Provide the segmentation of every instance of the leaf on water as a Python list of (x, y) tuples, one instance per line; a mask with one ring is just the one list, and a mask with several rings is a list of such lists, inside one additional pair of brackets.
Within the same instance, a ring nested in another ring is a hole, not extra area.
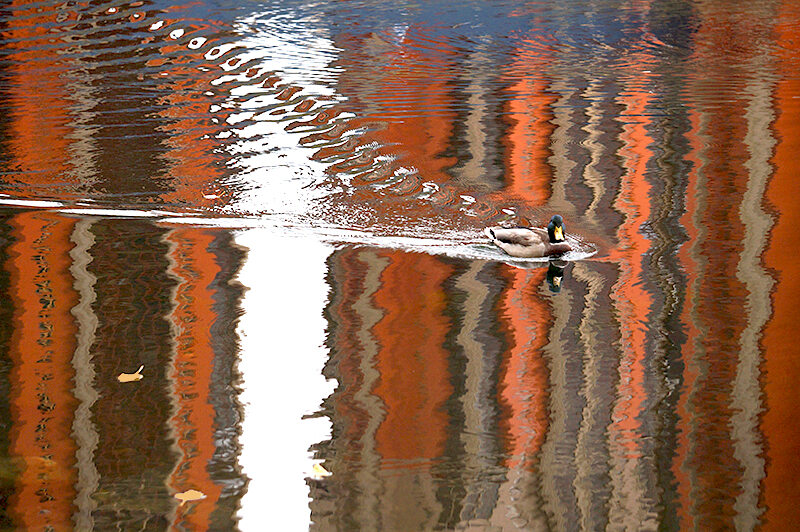
[(321, 464), (315, 463), (312, 467), (312, 472), (311, 477), (318, 480), (332, 475), (332, 473), (326, 470)]
[(144, 367), (142, 364), (135, 373), (131, 374), (125, 373), (121, 373), (118, 377), (118, 381), (123, 383), (128, 382), (139, 381), (144, 377), (141, 373)]
[(197, 490), (191, 489), (184, 492), (178, 493), (174, 495), (175, 498), (181, 501), (180, 504), (181, 506), (186, 503), (189, 502), (205, 499), (207, 495)]

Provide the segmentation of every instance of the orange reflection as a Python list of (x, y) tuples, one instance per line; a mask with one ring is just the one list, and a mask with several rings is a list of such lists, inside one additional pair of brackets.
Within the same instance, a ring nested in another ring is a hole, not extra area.
[[(609, 258), (617, 265), (618, 277), (611, 290), (611, 296), (620, 324), (620, 358), (617, 370), (619, 380), (609, 431), (612, 466), (612, 496), (625, 511), (611, 518), (630, 524), (638, 519), (644, 519), (647, 512), (646, 482), (642, 477), (643, 440), (642, 418), (647, 400), (647, 390), (645, 386), (645, 363), (648, 352), (647, 324), (651, 313), (652, 297), (645, 288), (644, 257), (650, 248), (650, 242), (644, 233), (644, 226), (651, 217), (651, 186), (647, 179), (647, 166), (653, 155), (650, 147), (653, 141), (648, 131), (651, 119), (646, 115), (653, 96), (647, 91), (631, 87), (617, 98), (624, 107), (624, 121), (620, 137), (623, 143), (619, 153), (623, 160), (624, 171), (614, 205), (623, 215), (623, 222), (617, 232), (618, 246), (609, 253)], [(638, 81), (647, 84), (647, 76), (638, 75)]]
[[(456, 51), (444, 43), (437, 43), (436, 53), (422, 51), (414, 44), (416, 39), (425, 39), (424, 30), (414, 25), (405, 29), (396, 42), (389, 42), (387, 35), (372, 34), (360, 36), (342, 35), (339, 43), (344, 49), (341, 61), (348, 66), (342, 73), (338, 89), (345, 95), (349, 94), (351, 85), (362, 86), (367, 82), (374, 98), (367, 107), (367, 113), (350, 121), (346, 127), (338, 129), (337, 135), (358, 128), (368, 128), (362, 137), (342, 149), (354, 155), (334, 166), (329, 170), (358, 172), (353, 183), (360, 185), (391, 180), (393, 186), (386, 192), (405, 195), (420, 191), (423, 180), (442, 184), (451, 180), (448, 171), (457, 160), (445, 154), (452, 140), (457, 119), (456, 104), (450, 85), (456, 68), (450, 63), (457, 58)], [(435, 203), (446, 204), (458, 201), (453, 191), (447, 188), (432, 198)], [(385, 213), (392, 207), (389, 202), (382, 202), (374, 206), (379, 213)], [(364, 68), (378, 57), (383, 65), (378, 74), (373, 68)], [(379, 147), (372, 147), (356, 154), (357, 143), (363, 146), (375, 142)], [(375, 164), (375, 157), (388, 157), (385, 161)], [(434, 64), (438, 66), (432, 76)]]
[(503, 356), (505, 362), (501, 365), (500, 376), (501, 389), (500, 396), (509, 409), (508, 415), (501, 422), (508, 430), (510, 439), (507, 450), (509, 457), (508, 466), (511, 470), (520, 467), (530, 468), (545, 439), (549, 425), (548, 404), (548, 370), (543, 355), (543, 348), (548, 342), (548, 336), (553, 320), (549, 307), (538, 292), (548, 271), (544, 267), (526, 271), (508, 266), (503, 273), (508, 282), (507, 288), (503, 291), (500, 304), (502, 312), (499, 318), (508, 339), (508, 350)]
[(446, 314), (447, 297), (443, 284), (453, 273), (453, 269), (436, 257), (394, 251), (345, 249), (334, 253), (330, 261), (333, 281), (331, 303), (328, 308), (332, 359), (325, 373), (339, 380), (340, 386), (329, 400), (335, 437), (331, 445), (335, 450), (330, 456), (331, 479), (344, 489), (335, 499), (336, 510), (330, 510), (326, 494), (317, 491), (312, 507), (315, 522), (330, 528), (394, 529), (425, 530), (433, 528), (441, 510), (433, 469), (444, 455), (451, 420), (445, 407), (453, 392), (446, 341), (452, 325)]
[[(509, 468), (531, 467), (529, 460), (538, 453), (544, 440), (549, 423), (547, 408), (548, 402), (548, 372), (541, 350), (546, 345), (553, 319), (551, 311), (537, 291), (546, 276), (546, 269), (523, 270), (504, 268), (504, 276), (508, 282), (501, 298), (501, 304), (509, 346), (501, 374), (503, 389), (501, 396), (509, 408), (508, 418), (502, 421), (511, 435)], [(503, 139), (507, 147), (506, 174), (507, 185), (495, 195), (499, 201), (519, 202), (527, 207), (543, 206), (551, 195), (552, 169), (548, 163), (551, 137), (553, 131), (551, 106), (557, 98), (547, 92), (547, 87), (540, 74), (550, 61), (544, 56), (527, 54), (523, 45), (518, 50), (510, 69), (514, 72), (536, 73), (523, 76), (507, 88), (513, 96), (508, 106), (512, 121)]]
[(21, 460), (22, 470), (16, 481), (16, 492), (9, 504), (9, 513), (13, 515), (22, 530), (71, 529), (74, 506), (76, 474), (74, 469), (76, 446), (71, 436), (74, 410), (77, 405), (72, 393), (74, 373), (72, 359), (76, 344), (76, 324), (70, 312), (78, 300), (70, 273), (70, 238), (75, 222), (46, 212), (21, 212), (10, 221), (14, 243), (9, 246), (10, 260), (5, 266), (10, 275), (9, 292), (14, 309), (10, 356), (14, 365), (9, 378), (11, 385), (12, 423), (9, 455)]
[[(765, 179), (753, 165), (759, 141), (748, 140), (754, 119), (751, 115), (755, 100), (753, 82), (745, 77), (730, 79), (729, 64), (743, 65), (756, 60), (760, 50), (750, 45), (763, 37), (754, 34), (759, 26), (742, 27), (728, 10), (715, 5), (704, 5), (700, 15), (703, 21), (698, 34), (699, 45), (693, 57), (697, 63), (690, 116), (692, 126), (687, 135), (692, 151), (689, 158), (694, 165), (688, 176), (686, 212), (681, 221), (689, 237), (678, 255), (689, 280), (681, 319), (686, 326), (687, 340), (683, 351), (685, 364), (681, 398), (677, 405), (679, 435), (674, 470), (678, 481), (681, 527), (710, 529), (741, 528), (743, 522), (756, 523), (760, 512), (757, 507), (759, 482), (763, 475), (755, 423), (740, 415), (742, 400), (753, 409), (760, 393), (757, 389), (743, 395), (737, 388), (752, 388), (757, 383), (745, 381), (748, 362), (762, 353), (745, 351), (743, 336), (749, 325), (757, 322), (756, 314), (765, 311), (746, 303), (751, 295), (745, 280), (760, 273), (742, 270), (759, 269), (745, 263), (745, 241), (749, 228), (744, 222), (758, 214), (746, 212), (745, 198), (749, 189), (757, 188), (758, 180)], [(728, 79), (726, 86), (713, 86), (713, 95), (708, 93), (707, 79)], [(732, 32), (743, 46), (737, 47), (732, 56), (728, 45)], [(754, 120), (761, 121), (770, 116), (759, 116)]]
[(547, 56), (526, 54), (526, 42), (522, 44), (509, 68), (511, 72), (533, 73), (523, 76), (506, 89), (514, 96), (508, 105), (511, 122), (503, 139), (507, 147), (506, 176), (507, 183), (502, 191), (496, 194), (498, 201), (515, 203), (519, 202), (528, 207), (545, 205), (551, 195), (553, 172), (548, 160), (552, 153), (551, 148), (552, 134), (555, 128), (552, 122), (554, 116), (551, 107), (557, 99), (556, 95), (548, 91), (548, 85), (541, 74), (551, 61)]
[[(159, 64), (169, 58), (169, 75), (161, 86), (163, 108), (158, 114), (164, 119), (160, 129), (170, 134), (165, 143), (169, 149), (165, 154), (169, 167), (170, 182), (173, 190), (160, 195), (164, 201), (190, 205), (216, 205), (225, 201), (225, 192), (220, 183), (223, 173), (225, 157), (219, 146), (218, 134), (225, 124), (226, 113), (220, 112), (212, 115), (210, 109), (217, 100), (206, 93), (212, 88), (212, 82), (220, 73), (217, 65), (207, 64), (201, 60), (202, 54), (213, 46), (213, 42), (205, 44), (201, 49), (186, 54), (186, 45), (167, 41), (160, 49), (162, 57), (148, 61), (148, 65)], [(167, 25), (179, 23), (179, 19), (167, 21)], [(183, 38), (191, 37), (192, 33)]]
[(215, 294), (211, 286), (220, 270), (214, 255), (208, 250), (214, 239), (213, 232), (190, 228), (172, 230), (165, 239), (172, 245), (169, 254), (171, 264), (170, 272), (178, 281), (173, 296), (174, 308), (171, 318), (175, 333), (171, 378), (175, 411), (170, 421), (180, 454), (167, 484), (177, 493), (195, 489), (205, 494), (205, 499), (192, 503), (180, 505), (176, 511), (175, 524), (197, 530), (211, 528), (210, 517), (218, 502), (222, 488), (210, 478), (208, 466), (216, 450), (214, 430), (215, 412), (211, 400), (211, 378), (216, 355), (211, 344), (211, 329), (217, 317), (214, 311)]
[(768, 187), (767, 198), (775, 210), (777, 220), (771, 231), (769, 245), (764, 257), (765, 265), (775, 271), (778, 281), (772, 296), (774, 314), (764, 332), (763, 344), (766, 351), (764, 388), (766, 410), (763, 414), (761, 425), (766, 442), (767, 455), (763, 494), (766, 511), (763, 518), (769, 530), (788, 530), (800, 524), (800, 510), (796, 495), (800, 489), (800, 462), (797, 457), (800, 446), (800, 428), (796, 421), (796, 407), (800, 402), (800, 359), (797, 355), (796, 323), (798, 294), (800, 294), (800, 265), (795, 254), (800, 247), (800, 210), (798, 204), (800, 189), (798, 182), (800, 143), (800, 83), (797, 79), (796, 65), (800, 54), (800, 30), (795, 22), (799, 14), (795, 4), (784, 2), (778, 20), (777, 30), (778, 40), (783, 51), (780, 68), (783, 80), (778, 83), (775, 99), (779, 112), (774, 127), (779, 140), (774, 153), (775, 173)]
[[(10, 101), (5, 140), (13, 157), (10, 171), (3, 178), (16, 185), (15, 194), (21, 197), (35, 197), (40, 195), (40, 185), (58, 182), (64, 192), (74, 187), (68, 177), (70, 154), (69, 150), (72, 119), (68, 110), (71, 93), (62, 59), (46, 45), (52, 34), (46, 30), (56, 23), (64, 13), (56, 5), (27, 7), (28, 2), (14, 0), (6, 9), (13, 9), (15, 16), (5, 18), (3, 31), (4, 37), (2, 47), (7, 50), (5, 73), (9, 78), (3, 87)], [(75, 13), (69, 13), (67, 20), (75, 20)]]
[(452, 392), (448, 374), (447, 352), (444, 346), (450, 323), (444, 314), (446, 299), (442, 285), (452, 273), (452, 269), (435, 257), (394, 251), (380, 254), (391, 260), (381, 274), (381, 285), (374, 295), (375, 307), (383, 310), (383, 318), (371, 329), (381, 348), (376, 363), (380, 378), (373, 392), (385, 404), (385, 416), (376, 434), (377, 448), (386, 466), (391, 467), (395, 460), (398, 467), (409, 467), (411, 463), (424, 464), (442, 455), (448, 421), (443, 405)]

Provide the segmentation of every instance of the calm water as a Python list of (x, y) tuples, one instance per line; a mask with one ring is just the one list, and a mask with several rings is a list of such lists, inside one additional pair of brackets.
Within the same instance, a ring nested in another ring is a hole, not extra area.
[[(12, 2), (0, 8), (0, 528), (23, 530), (387, 530), (789, 530), (800, 526), (800, 425), (796, 421), (800, 364), (794, 319), (800, 294), (800, 208), (800, 8), (788, 1), (486, 2), (82, 2)], [(481, 240), (483, 226), (504, 222), (541, 224), (558, 211), (580, 250), (558, 262), (511, 263)]]

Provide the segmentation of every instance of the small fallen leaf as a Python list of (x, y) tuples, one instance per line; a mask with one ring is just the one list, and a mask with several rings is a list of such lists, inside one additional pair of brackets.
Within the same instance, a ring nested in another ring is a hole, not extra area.
[(332, 475), (332, 473), (326, 470), (321, 464), (315, 463), (312, 467), (312, 478), (316, 479), (318, 480)]
[(205, 499), (207, 495), (197, 490), (191, 489), (184, 492), (178, 493), (173, 496), (181, 501), (181, 506), (187, 502), (190, 502)]
[(144, 367), (142, 364), (135, 373), (131, 374), (125, 373), (121, 373), (118, 377), (118, 381), (123, 383), (127, 382), (131, 382), (140, 380), (144, 377), (141, 373)]

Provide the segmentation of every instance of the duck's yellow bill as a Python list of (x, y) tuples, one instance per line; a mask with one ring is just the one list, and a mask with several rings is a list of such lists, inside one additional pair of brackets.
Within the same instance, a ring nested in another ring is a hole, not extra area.
[(556, 240), (562, 240), (564, 239), (563, 232), (563, 228), (561, 227), (555, 227), (554, 230), (554, 234), (556, 238)]

